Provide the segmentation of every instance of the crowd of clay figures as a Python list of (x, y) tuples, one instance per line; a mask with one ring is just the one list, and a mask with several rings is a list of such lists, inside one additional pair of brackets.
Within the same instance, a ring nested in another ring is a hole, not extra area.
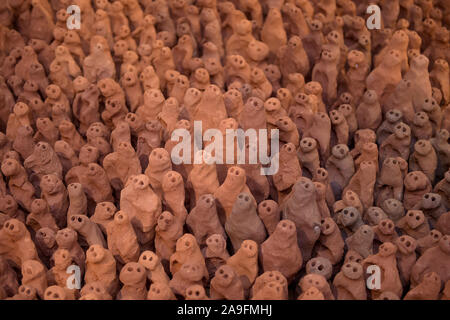
[[(450, 0), (99, 0), (1, 0), (0, 9), (0, 299), (84, 300), (107, 299), (227, 299), (370, 300), (450, 299), (450, 109), (449, 60)], [(193, 130), (193, 121), (201, 121), (203, 129), (279, 130), (279, 168), (274, 175), (261, 175), (261, 163), (219, 164), (205, 162), (173, 164), (170, 153), (179, 141), (171, 139), (174, 129)], [(374, 3), (380, 7), (381, 28), (368, 28), (366, 7)]]

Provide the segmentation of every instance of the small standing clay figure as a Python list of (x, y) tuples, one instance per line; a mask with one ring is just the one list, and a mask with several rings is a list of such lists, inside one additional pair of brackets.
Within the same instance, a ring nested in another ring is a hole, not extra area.
[(54, 262), (54, 266), (47, 272), (47, 278), (50, 284), (55, 284), (64, 288), (65, 293), (67, 297), (71, 299), (75, 299), (78, 294), (77, 290), (68, 288), (67, 285), (69, 279), (70, 273), (67, 272), (67, 268), (72, 264), (72, 258), (69, 252), (65, 249), (57, 249), (54, 254), (52, 258)]
[(305, 292), (312, 287), (316, 287), (323, 295), (326, 301), (327, 300), (335, 300), (335, 298), (332, 292), (329, 284), (326, 280), (322, 275), (312, 273), (305, 276), (301, 278), (298, 284), (298, 285), (301, 289), (303, 293)]
[(33, 131), (31, 127), (27, 126), (20, 126), (17, 131), (15, 138), (12, 145), (14, 150), (19, 153), (22, 157), (22, 158), (27, 159), (29, 156), (33, 154), (33, 151), (35, 147), (35, 145), (33, 137)]
[(26, 224), (31, 227), (35, 231), (36, 231), (42, 228), (47, 227), (51, 229), (56, 232), (58, 229), (53, 216), (50, 212), (49, 208), (45, 200), (41, 199), (34, 199), (31, 205), (31, 211), (26, 220)]
[(241, 300), (245, 299), (244, 298), (244, 290), (241, 281), (236, 273), (232, 267), (227, 265), (222, 265), (216, 272), (214, 277), (211, 281), (211, 289), (210, 291), (211, 299)]
[(257, 277), (252, 287), (251, 292), (252, 300), (274, 300), (287, 300), (288, 296), (288, 283), (286, 279), (280, 272), (276, 271), (267, 271)]
[(16, 219), (8, 219), (3, 225), (3, 227), (0, 231), (0, 238), (2, 242), (0, 246), (0, 252), (2, 252), (3, 257), (12, 261), (15, 265), (19, 267), (23, 265), (24, 261), (29, 260), (35, 260), (39, 259), (35, 245), (31, 238), (30, 234), (25, 225), (20, 221)]
[(49, 228), (44, 227), (36, 231), (35, 238), (35, 243), (38, 253), (42, 260), (45, 265), (49, 265), (50, 259), (55, 251), (57, 250), (56, 236), (56, 232)]
[(446, 282), (449, 280), (450, 276), (447, 266), (450, 260), (450, 236), (445, 234), (440, 240), (438, 245), (430, 248), (425, 251), (422, 256), (419, 257), (411, 272), (411, 286), (414, 287), (418, 285), (423, 279), (425, 274), (433, 271), (440, 277), (441, 281)]
[(279, 9), (275, 8), (271, 8), (268, 12), (261, 31), (261, 37), (262, 41), (268, 45), (271, 53), (275, 55), (279, 48), (287, 44), (287, 37), (286, 32), (283, 26), (283, 22), (281, 13)]
[(249, 189), (246, 184), (246, 177), (245, 170), (239, 167), (233, 166), (228, 169), (226, 179), (220, 187), (215, 190), (214, 195), (221, 207), (224, 211), (226, 217), (229, 217), (231, 214), (233, 206), (239, 194), (243, 192), (248, 193), (256, 205), (255, 201), (253, 198)]
[(266, 238), (266, 232), (263, 224), (256, 212), (256, 208), (252, 198), (248, 193), (243, 192), (239, 194), (233, 206), (232, 212), (227, 219), (225, 225), (225, 229), (232, 243), (235, 252), (240, 248), (243, 241), (249, 239), (254, 241), (260, 245)]
[(87, 242), (88, 245), (98, 244), (106, 248), (106, 242), (100, 229), (98, 225), (90, 220), (87, 216), (80, 214), (75, 214), (70, 217), (67, 222), (68, 226), (78, 232), (81, 237), (80, 238)]
[(166, 285), (169, 285), (169, 278), (166, 273), (162, 265), (159, 257), (153, 252), (149, 250), (142, 252), (138, 262), (143, 266), (144, 266), (147, 271), (147, 278), (154, 284), (158, 283)]
[(336, 289), (337, 292), (336, 295), (337, 300), (367, 300), (366, 285), (365, 280), (363, 276), (363, 270), (362, 266), (358, 263), (354, 262), (346, 262), (342, 267), (340, 272), (334, 277), (333, 281), (333, 285)]
[(312, 175), (320, 166), (320, 159), (317, 146), (317, 142), (314, 138), (307, 137), (300, 140), (300, 145), (298, 151), (298, 156), (301, 163), (302, 167), (307, 169)]
[(164, 211), (158, 218), (156, 227), (155, 246), (156, 254), (163, 260), (169, 260), (171, 255), (175, 252), (176, 243), (178, 239), (182, 236), (183, 232), (183, 227), (181, 223), (168, 211)]
[(369, 129), (376, 130), (380, 125), (382, 120), (382, 116), (381, 109), (376, 92), (372, 90), (367, 90), (363, 96), (362, 101), (358, 106), (356, 110), (356, 114), (358, 121), (358, 129), (364, 129), (368, 128)]
[(332, 187), (338, 186), (341, 191), (348, 183), (353, 175), (355, 171), (354, 163), (353, 158), (349, 152), (347, 145), (341, 144), (336, 144), (332, 149), (331, 154), (326, 163), (326, 169), (328, 172), (330, 180)]
[(5, 177), (9, 177), (8, 186), (9, 190), (13, 196), (17, 203), (26, 209), (31, 211), (31, 204), (34, 197), (35, 190), (32, 184), (28, 180), (27, 174), (25, 170), (16, 159), (7, 159), (5, 156), (5, 160), (2, 162), (1, 169)]
[(80, 300), (86, 300), (85, 296), (86, 297), (89, 296), (97, 298), (97, 300), (112, 300), (112, 299), (111, 295), (107, 292), (104, 286), (101, 282), (92, 282), (90, 283), (85, 285), (81, 288), (80, 295), (81, 295)]
[(203, 277), (203, 270), (201, 265), (197, 263), (192, 263), (186, 262), (177, 273), (175, 273), (169, 284), (170, 287), (175, 294), (178, 295), (184, 296), (188, 287), (192, 285), (201, 285)]
[(425, 237), (430, 231), (430, 229), (428, 221), (421, 210), (409, 210), (404, 217), (397, 221), (397, 227), (401, 229), (403, 232), (416, 239), (416, 240)]
[(331, 218), (326, 218), (322, 221), (321, 228), (321, 234), (319, 239), (320, 245), (317, 250), (317, 256), (327, 258), (333, 265), (340, 261), (344, 252), (344, 248), (345, 244), (339, 229), (335, 221)]
[(202, 254), (194, 236), (188, 233), (186, 233), (176, 241), (176, 251), (171, 255), (170, 260), (170, 271), (173, 275), (178, 272), (185, 263), (197, 263), (202, 266), (203, 274), (209, 280), (208, 273), (206, 266), (204, 258)]
[(439, 242), (442, 237), (442, 233), (438, 230), (434, 229), (430, 231), (430, 232), (427, 236), (420, 238), (417, 242), (418, 251), (422, 254), (429, 248), (438, 245)]
[(0, 196), (1, 201), (0, 202), (0, 212), (4, 213), (6, 218), (8, 217), (17, 219), (23, 222), (25, 222), (25, 212), (20, 209), (18, 204), (14, 197), (8, 194), (4, 195), (6, 196)]
[(186, 300), (210, 300), (206, 294), (205, 288), (201, 285), (192, 285), (188, 287), (187, 286), (185, 293)]
[(66, 220), (67, 210), (69, 205), (68, 196), (67, 190), (64, 184), (59, 177), (54, 174), (47, 174), (42, 177), (40, 185), (41, 191), (41, 196), (47, 203), (49, 207), (51, 212), (54, 216), (56, 222), (59, 227), (65, 226)]
[(83, 272), (85, 265), (85, 253), (78, 243), (78, 237), (77, 232), (70, 228), (60, 229), (56, 234), (55, 239), (59, 249), (64, 249), (68, 250), (75, 264), (79, 266), (82, 272)]
[(245, 290), (249, 289), (254, 282), (258, 274), (258, 244), (252, 240), (244, 240), (242, 244), (238, 251), (232, 256), (228, 259), (226, 264), (233, 268), (240, 278), (243, 286)]
[(86, 284), (97, 282), (101, 282), (108, 293), (114, 296), (117, 290), (118, 286), (118, 281), (116, 271), (116, 261), (110, 251), (104, 248), (99, 245), (92, 245), (86, 252), (86, 271), (84, 279)]
[(415, 251), (417, 247), (417, 241), (409, 235), (403, 235), (397, 239), (395, 243), (398, 249), (397, 254), (397, 263), (399, 271), (402, 284), (407, 284), (410, 280), (411, 271), (416, 261), (416, 255)]
[(24, 163), (24, 167), (32, 172), (30, 178), (33, 182), (33, 178), (37, 179), (39, 182), (43, 176), (47, 174), (53, 174), (57, 175), (61, 180), (62, 176), (62, 166), (60, 161), (58, 157), (53, 149), (48, 143), (44, 142), (38, 142), (35, 147), (33, 152), (30, 156), (25, 159)]
[(404, 300), (438, 300), (439, 294), (441, 287), (441, 280), (438, 274), (434, 272), (429, 272), (424, 275), (422, 281), (418, 285), (412, 289), (405, 295)]
[(81, 147), (85, 144), (84, 140), (78, 132), (74, 124), (68, 120), (61, 120), (58, 127), (59, 131), (59, 133), (61, 136), (61, 140), (66, 141), (66, 142), (71, 144), (72, 148), (77, 152), (80, 152)]
[(413, 134), (416, 139), (421, 139), (428, 140), (432, 137), (433, 133), (433, 127), (428, 115), (424, 112), (417, 112), (414, 117), (412, 125), (411, 124)]
[(263, 222), (269, 235), (271, 235), (275, 230), (280, 219), (280, 212), (279, 208), (278, 203), (273, 200), (265, 200), (260, 202), (257, 209), (259, 217)]
[(366, 85), (368, 90), (374, 90), (378, 97), (380, 101), (384, 101), (389, 94), (392, 93), (396, 85), (400, 82), (402, 78), (401, 71), (401, 53), (397, 50), (391, 50), (386, 53), (381, 63), (370, 73), (366, 79)]
[(291, 193), (286, 198), (282, 205), (282, 213), (283, 219), (288, 219), (294, 222), (297, 229), (297, 238), (299, 246), (302, 252), (303, 259), (306, 261), (311, 257), (311, 253), (314, 246), (320, 235), (321, 216), (320, 211), (315, 200), (316, 197), (314, 184), (307, 178), (301, 177), (293, 187)]
[(69, 296), (69, 295), (66, 290), (65, 291), (63, 287), (56, 285), (51, 285), (53, 286), (48, 286), (45, 290), (43, 299), (46, 300), (60, 301), (67, 300), (72, 300), (73, 298)]
[(90, 83), (95, 83), (99, 80), (107, 78), (114, 78), (116, 71), (115, 67), (110, 51), (107, 41), (103, 36), (96, 35), (91, 38), (90, 43), (90, 54), (84, 59), (83, 63), (83, 67), (84, 75)]
[(107, 235), (108, 247), (111, 252), (113, 256), (117, 257), (119, 261), (126, 263), (130, 262), (137, 261), (139, 254), (139, 246), (137, 238), (128, 214), (124, 211), (118, 211), (114, 216), (114, 220), (108, 224), (107, 231)]
[(347, 72), (347, 78), (346, 82), (348, 91), (351, 93), (354, 98), (354, 101), (358, 102), (363, 95), (366, 86), (365, 84), (365, 80), (370, 70), (370, 67), (365, 58), (363, 52), (356, 50), (352, 50), (348, 52), (347, 61), (349, 68)]
[(322, 51), (320, 60), (314, 65), (312, 72), (312, 80), (318, 82), (322, 85), (323, 91), (323, 98), (326, 103), (333, 103), (337, 96), (337, 81), (338, 73), (337, 66), (339, 62), (339, 56), (334, 52), (326, 49)]
[(120, 270), (119, 278), (123, 285), (117, 296), (117, 300), (145, 300), (147, 296), (146, 281), (146, 271), (144, 267), (140, 264), (136, 262), (129, 262), (123, 266), (121, 272)]
[(177, 300), (173, 292), (169, 286), (168, 284), (158, 283), (152, 283), (150, 287), (147, 296), (147, 300)]
[(44, 298), (44, 292), (48, 286), (46, 273), (45, 268), (43, 264), (37, 260), (25, 260), (21, 267), (22, 277), (22, 285), (27, 285), (34, 288), (38, 296), (42, 299)]
[(120, 142), (116, 152), (113, 152), (107, 155), (106, 156), (103, 161), (103, 166), (108, 175), (110, 182), (114, 189), (118, 190), (122, 189), (130, 177), (134, 175), (139, 175), (142, 171), (141, 165), (139, 160), (132, 145), (128, 142)]
[(403, 116), (403, 114), (400, 110), (396, 109), (393, 109), (385, 113), (385, 119), (382, 123), (378, 128), (376, 132), (376, 137), (378, 144), (382, 144), (386, 138), (390, 136), (394, 131), (394, 129), (398, 123), (400, 123)]
[(379, 240), (381, 242), (390, 242), (395, 243), (396, 239), (398, 238), (398, 234), (395, 230), (395, 225), (393, 221), (389, 219), (384, 219), (379, 222), (377, 226), (374, 227), (375, 239)]
[(181, 174), (175, 171), (167, 171), (162, 180), (163, 198), (165, 203), (170, 210), (178, 221), (179, 223), (184, 224), (187, 215), (187, 211), (184, 204), (185, 202), (185, 190), (183, 178)]
[[(274, 173), (273, 180), (274, 185), (278, 192), (280, 198), (282, 198), (285, 194), (289, 192), (291, 188), (302, 174), (302, 170), (298, 156), (296, 150), (295, 146), (291, 143), (286, 143), (281, 147), (279, 159), (279, 167), (278, 172)], [(309, 163), (308, 160), (315, 164), (315, 159), (319, 160), (318, 159), (317, 149), (310, 147), (304, 148), (303, 158), (300, 160)], [(315, 142), (315, 140), (310, 138), (306, 138), (301, 140), (310, 139)], [(307, 145), (311, 142), (307, 142), (306, 145)], [(281, 202), (281, 199), (278, 200)]]
[(225, 238), (226, 238), (225, 232), (218, 218), (215, 200), (211, 194), (206, 194), (201, 196), (196, 203), (196, 206), (192, 209), (187, 218), (186, 221), (187, 226), (191, 229), (196, 238), (199, 245), (202, 246), (206, 244), (207, 238), (214, 234), (218, 234)]
[(372, 254), (373, 250), (373, 246), (374, 232), (370, 226), (366, 225), (361, 225), (355, 233), (346, 239), (346, 243), (348, 248), (355, 251), (359, 254), (364, 258), (365, 258)]
[(68, 220), (72, 215), (77, 214), (87, 214), (88, 207), (87, 206), (87, 199), (83, 189), (83, 186), (79, 183), (72, 183), (67, 186), (67, 188), (69, 199), (69, 207), (67, 213)]
[(394, 131), (391, 135), (386, 138), (380, 146), (380, 160), (384, 161), (388, 157), (402, 157), (405, 161), (409, 158), (411, 138), (411, 130), (409, 126), (401, 122), (395, 126)]
[(414, 148), (415, 151), (411, 155), (409, 159), (409, 170), (414, 171), (422, 171), (428, 178), (430, 182), (434, 182), (435, 172), (437, 165), (438, 161), (437, 156), (435, 150), (429, 140), (420, 140), (415, 143)]
[(158, 216), (159, 216), (162, 211), (161, 202), (160, 198), (155, 194), (149, 184), (149, 177), (143, 174), (132, 176), (125, 187), (121, 192), (120, 201), (121, 209), (128, 214), (133, 225), (137, 233), (138, 239), (141, 244), (149, 241), (153, 239)]
[(153, 149), (149, 156), (148, 161), (148, 166), (144, 173), (149, 177), (149, 182), (154, 192), (162, 199), (162, 184), (164, 176), (167, 172), (172, 170), (172, 164), (170, 156), (166, 150), (162, 148)]
[(429, 220), (430, 218), (434, 225), (434, 223), (438, 220), (441, 215), (448, 211), (442, 200), (441, 194), (433, 193), (425, 193), (423, 197), (420, 202), (415, 205), (414, 209), (422, 210)]
[(397, 157), (395, 158), (386, 158), (383, 163), (381, 171), (377, 181), (378, 196), (377, 197), (377, 204), (381, 204), (387, 199), (395, 199), (401, 201), (403, 197), (403, 183), (408, 167), (407, 162), (403, 158)]
[(416, 203), (420, 202), (424, 194), (431, 192), (432, 187), (430, 182), (426, 175), (421, 171), (412, 171), (407, 174), (404, 180), (405, 192), (404, 191), (403, 204), (405, 209), (408, 210), (412, 209)]
[(325, 300), (325, 298), (322, 292), (314, 286), (311, 286), (298, 297), (297, 300), (314, 300), (312, 301), (321, 300)]
[(344, 231), (349, 235), (354, 233), (355, 232), (364, 224), (362, 220), (361, 213), (356, 208), (352, 207), (347, 207), (342, 210), (343, 211), (338, 212), (337, 217), (337, 222), (341, 224), (344, 228)]
[(0, 277), (1, 283), (0, 287), (0, 291), (3, 291), (7, 296), (11, 296), (17, 293), (18, 293), (18, 288), (21, 294), (20, 290), (16, 273), (13, 269), (9, 264), (5, 258), (1, 257), (0, 258), (0, 273), (1, 271)]
[(398, 296), (402, 296), (403, 289), (401, 284), (399, 272), (397, 268), (397, 264), (396, 257), (397, 247), (393, 243), (389, 242), (385, 242), (380, 246), (377, 254), (368, 256), (363, 262), (363, 266), (366, 268), (371, 265), (375, 265), (379, 267), (381, 272), (381, 283), (380, 288), (371, 290), (372, 296), (373, 298), (377, 298), (381, 293), (386, 292), (392, 292)]
[(6, 131), (6, 136), (12, 141), (14, 140), (17, 133), (18, 128), (22, 126), (31, 126), (30, 119), (31, 121), (31, 111), (27, 104), (19, 102), (14, 105), (12, 112), (9, 115), (7, 122)]
[(208, 270), (210, 278), (212, 278), (217, 270), (221, 265), (225, 264), (229, 257), (230, 257), (226, 248), (226, 240), (222, 235), (218, 234), (213, 234), (206, 239), (206, 247), (202, 249), (203, 256), (204, 254), (206, 266)]
[(33, 287), (29, 285), (26, 285), (22, 284), (18, 289), (17, 293), (11, 297), (6, 299), (7, 300), (37, 300), (36, 293), (37, 295), (36, 289)]
[(289, 283), (295, 275), (300, 269), (303, 262), (301, 252), (298, 246), (297, 237), (297, 233), (295, 225), (291, 220), (281, 220), (274, 231), (267, 240), (262, 243), (261, 246), (260, 260), (264, 271), (268, 271), (275, 270), (281, 272), (287, 279)]
[(373, 161), (364, 161), (360, 164), (359, 168), (349, 182), (344, 192), (348, 190), (351, 190), (356, 193), (359, 197), (365, 208), (367, 208), (373, 205), (373, 195), (376, 178), (377, 171), (378, 165)]

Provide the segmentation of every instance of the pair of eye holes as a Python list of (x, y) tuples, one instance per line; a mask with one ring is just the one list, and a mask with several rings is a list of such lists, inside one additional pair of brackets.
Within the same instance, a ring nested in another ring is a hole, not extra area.
[(134, 268), (130, 266), (127, 268), (128, 273), (129, 272), (133, 272), (135, 270), (138, 272), (139, 273), (142, 271), (140, 267), (138, 267), (135, 269)]
[(51, 296), (55, 299), (59, 299), (60, 297), (58, 293), (56, 292), (54, 292), (54, 293), (50, 290), (46, 292), (46, 296), (49, 298), (51, 298)]
[(143, 255), (142, 260), (147, 261), (145, 260), (152, 261), (153, 261), (153, 256), (149, 256), (148, 259), (146, 255)]
[[(288, 227), (288, 223), (284, 222), (281, 224), (282, 229), (283, 228), (287, 228)], [(289, 230), (292, 230), (293, 228), (292, 224), (289, 224)]]
[(214, 239), (210, 238), (206, 241), (211, 244), (211, 243), (216, 242), (214, 243), (219, 243), (219, 239), (217, 238)]
[[(325, 268), (324, 267), (322, 264), (318, 264), (317, 268), (320, 272), (321, 271)], [(314, 260), (311, 264), (312, 267), (315, 267), (316, 266), (316, 262)]]
[(393, 229), (393, 227), (394, 227), (392, 223), (390, 221), (389, 223), (385, 221), (382, 221), (381, 224), (383, 227), (387, 227), (386, 226), (391, 229)]
[(418, 181), (419, 179), (419, 177), (417, 175), (407, 174), (411, 177), (413, 177), (414, 181)]
[(319, 281), (313, 281), (312, 279), (308, 279), (309, 284), (311, 284), (317, 287), (321, 286), (320, 285)]
[(425, 194), (424, 197), (426, 199), (431, 199), (431, 201), (434, 201), (432, 202), (436, 201), (436, 197), (434, 196), (430, 196), (429, 194)]
[(346, 209), (342, 211), (344, 212), (342, 213), (345, 215), (349, 215), (352, 219), (355, 215), (354, 212), (350, 211)]
[(230, 276), (222, 269), (220, 269), (219, 272), (220, 276), (221, 274), (225, 280), (226, 279)]
[[(413, 217), (414, 215), (413, 211), (412, 213), (411, 211), (408, 215), (409, 217)], [(418, 215), (414, 218), (418, 221), (419, 221), (421, 217), (419, 216), (421, 215)]]
[(408, 239), (405, 237), (400, 237), (400, 241), (403, 242), (405, 242), (405, 246), (408, 247), (410, 247), (412, 244), (410, 240), (406, 240)]
[(76, 218), (78, 217), (72, 216), (71, 219), (72, 222), (75, 222), (76, 220), (80, 223), (84, 220), (80, 217)]
[(15, 228), (14, 224), (7, 222), (6, 222), (4, 226), (5, 230), (6, 229), (12, 230), (11, 231), (15, 229)]
[[(358, 270), (356, 267), (353, 267), (352, 270), (355, 274)], [(348, 270), (349, 268), (350, 270), (351, 266), (350, 264), (346, 264), (345, 266)]]
[(187, 293), (188, 296), (192, 296), (194, 295), (198, 297), (200, 296), (200, 292), (201, 291), (197, 290), (195, 292), (191, 290), (190, 289)]
[(241, 195), (238, 196), (239, 199), (249, 202), (248, 201), (251, 199), (247, 196), (245, 196), (241, 194)]
[(22, 287), (20, 288), (20, 292), (24, 294), (29, 295), (31, 294), (31, 290), (30, 288)]

